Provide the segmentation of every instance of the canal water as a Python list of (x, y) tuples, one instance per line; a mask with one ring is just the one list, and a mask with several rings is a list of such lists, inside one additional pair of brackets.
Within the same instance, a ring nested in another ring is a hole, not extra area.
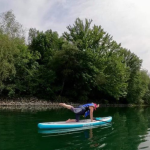
[(120, 108), (99, 108), (94, 114), (95, 117), (101, 117), (112, 116), (113, 118), (112, 123), (92, 128), (92, 127), (82, 129), (60, 130), (38, 130), (37, 125), (40, 122), (46, 122), (63, 121), (69, 118), (74, 118), (74, 114), (70, 111), (65, 109), (49, 109), (38, 111), (33, 109), (29, 109), (25, 110), (23, 109), (18, 110), (14, 109), (0, 109), (0, 150), (142, 150), (150, 150), (150, 107), (146, 107), (140, 108), (141, 107), (131, 108)]

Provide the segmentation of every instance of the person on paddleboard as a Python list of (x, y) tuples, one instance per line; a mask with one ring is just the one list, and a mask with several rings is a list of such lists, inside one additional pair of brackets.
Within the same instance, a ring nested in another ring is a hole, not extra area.
[(94, 121), (95, 121), (93, 117), (93, 111), (97, 109), (95, 108), (97, 108), (101, 105), (94, 103), (90, 103), (82, 105), (81, 105), (77, 107), (76, 108), (70, 105), (68, 105), (64, 103), (59, 103), (59, 105), (71, 110), (73, 112), (74, 112), (76, 117), (75, 118), (77, 119), (69, 119), (65, 122), (79, 122), (80, 116), (83, 115), (85, 116), (83, 117), (88, 117), (86, 116), (90, 115), (91, 122)]

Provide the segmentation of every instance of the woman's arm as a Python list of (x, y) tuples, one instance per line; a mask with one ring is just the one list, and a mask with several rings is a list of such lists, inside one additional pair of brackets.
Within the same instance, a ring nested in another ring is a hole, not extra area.
[(89, 107), (90, 111), (90, 117), (92, 123), (93, 120), (93, 112), (94, 108), (91, 106)]

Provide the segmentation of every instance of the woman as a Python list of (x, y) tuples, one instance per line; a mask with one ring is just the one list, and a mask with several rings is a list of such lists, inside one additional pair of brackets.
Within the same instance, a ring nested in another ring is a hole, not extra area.
[(65, 122), (79, 122), (80, 116), (83, 115), (86, 117), (89, 115), (90, 115), (91, 122), (96, 120), (93, 119), (93, 111), (97, 109), (95, 108), (97, 108), (101, 105), (94, 103), (90, 103), (82, 105), (81, 104), (78, 108), (77, 106), (76, 108), (70, 105), (68, 105), (64, 103), (59, 103), (59, 105), (71, 110), (71, 111), (75, 113), (76, 119), (69, 119)]

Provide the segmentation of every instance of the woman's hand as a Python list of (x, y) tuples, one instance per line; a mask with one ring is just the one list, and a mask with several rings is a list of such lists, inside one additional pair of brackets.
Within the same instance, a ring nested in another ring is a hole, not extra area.
[(96, 120), (92, 120), (92, 122), (96, 122)]

